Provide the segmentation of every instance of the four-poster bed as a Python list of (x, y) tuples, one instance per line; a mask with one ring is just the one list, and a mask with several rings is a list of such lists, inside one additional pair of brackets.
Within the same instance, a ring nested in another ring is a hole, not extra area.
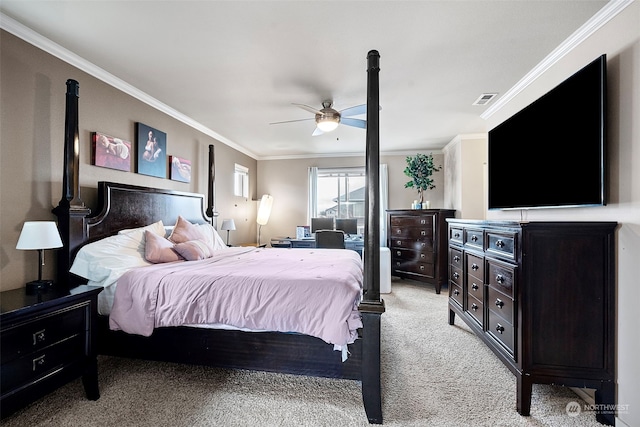
[[(379, 288), (379, 213), (378, 196), (379, 145), (378, 89), (379, 53), (371, 50), (368, 55), (367, 137), (366, 166), (368, 187), (365, 198), (366, 210), (363, 295), (357, 308), (363, 325), (356, 340), (348, 345), (349, 357), (343, 361), (341, 352), (335, 351), (332, 345), (316, 337), (298, 333), (268, 332), (249, 332), (233, 329), (213, 329), (184, 326), (156, 328), (149, 337), (110, 330), (108, 316), (99, 316), (97, 344), (99, 354), (223, 367), (349, 379), (361, 381), (364, 406), (369, 422), (382, 424), (380, 370), (380, 317), (385, 310)], [(104, 182), (98, 182), (98, 207), (94, 216), (80, 199), (78, 132), (78, 83), (70, 79), (67, 83), (67, 114), (65, 126), (65, 151), (62, 200), (53, 211), (57, 216), (64, 247), (58, 254), (58, 282), (71, 287), (83, 283), (83, 279), (71, 273), (70, 269), (78, 252), (84, 245), (117, 234), (120, 230), (146, 226), (160, 220), (167, 225), (175, 224), (179, 216), (194, 224), (211, 223), (217, 214), (214, 204), (214, 184), (215, 174), (212, 145), (209, 152), (209, 181), (207, 207), (204, 195), (178, 191)], [(263, 249), (277, 252), (283, 249)]]

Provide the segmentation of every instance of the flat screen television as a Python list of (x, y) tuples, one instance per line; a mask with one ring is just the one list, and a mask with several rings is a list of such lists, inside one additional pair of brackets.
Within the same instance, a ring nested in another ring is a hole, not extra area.
[(336, 221), (335, 228), (337, 230), (342, 230), (345, 234), (350, 235), (357, 235), (358, 231), (357, 222), (358, 222), (357, 218), (336, 218), (335, 223)]
[(567, 207), (601, 206), (606, 204), (606, 55), (602, 55), (581, 69), (544, 95), (488, 132), (488, 208), (492, 210)]

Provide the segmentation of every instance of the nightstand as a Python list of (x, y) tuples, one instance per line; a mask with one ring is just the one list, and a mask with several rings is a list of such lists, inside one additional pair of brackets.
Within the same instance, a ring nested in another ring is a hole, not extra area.
[(27, 295), (24, 288), (0, 292), (0, 416), (4, 417), (10, 414), (74, 379), (81, 377), (88, 400), (97, 400), (99, 396), (96, 346), (97, 296), (104, 288), (83, 286), (69, 290), (53, 289), (33, 295)]

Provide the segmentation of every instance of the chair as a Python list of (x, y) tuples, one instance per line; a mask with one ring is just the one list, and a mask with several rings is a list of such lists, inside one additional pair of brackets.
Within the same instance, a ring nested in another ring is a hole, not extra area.
[(315, 234), (316, 248), (326, 248), (341, 249), (345, 249), (344, 232), (340, 230), (317, 230)]

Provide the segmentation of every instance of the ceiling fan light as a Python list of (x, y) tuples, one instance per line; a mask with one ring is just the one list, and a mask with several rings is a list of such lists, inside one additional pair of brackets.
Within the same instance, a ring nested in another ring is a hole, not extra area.
[(334, 130), (338, 127), (339, 123), (339, 117), (324, 117), (324, 118), (317, 120), (317, 127), (324, 132), (329, 132)]

